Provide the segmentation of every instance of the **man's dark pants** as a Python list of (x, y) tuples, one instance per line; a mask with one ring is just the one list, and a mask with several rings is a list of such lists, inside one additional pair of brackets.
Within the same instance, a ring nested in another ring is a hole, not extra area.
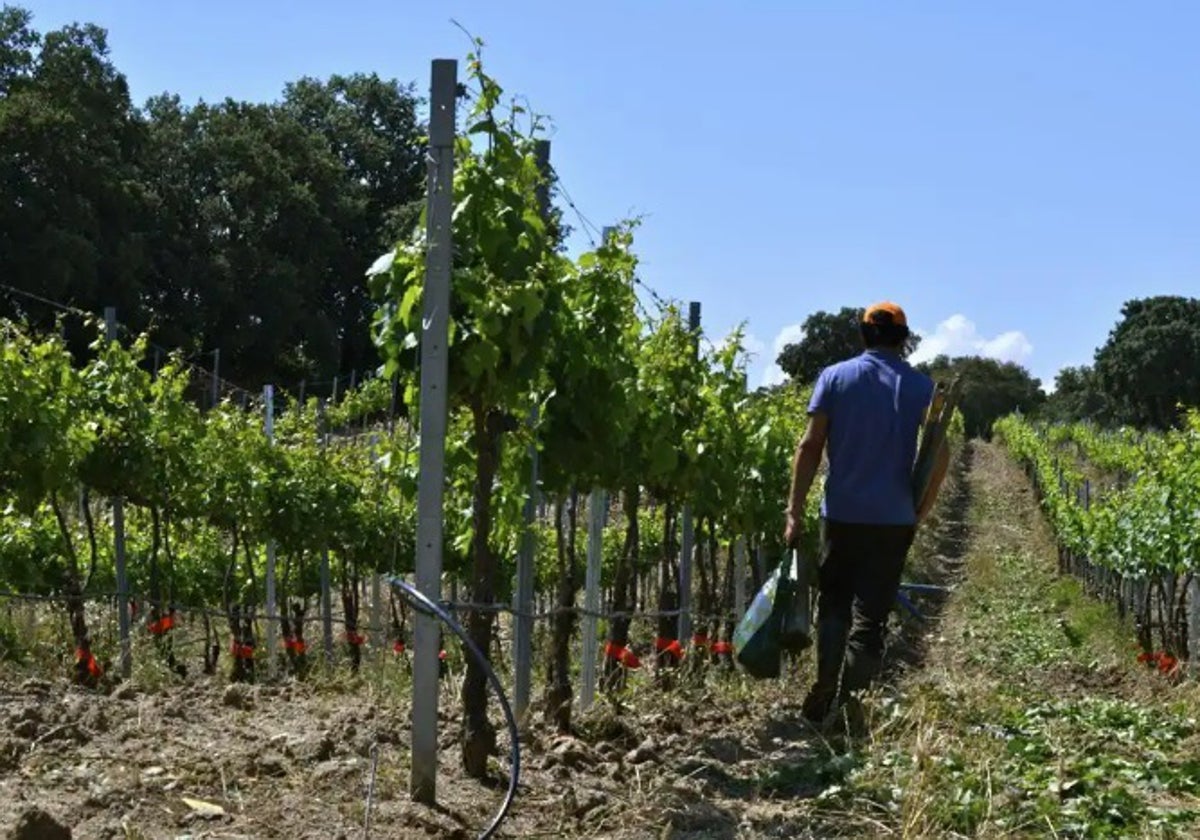
[[(852, 692), (868, 687), (881, 670), (884, 639), (888, 616), (895, 602), (906, 557), (915, 536), (914, 526), (866, 525), (823, 520), (820, 553), (817, 645), (818, 677), (811, 696), (819, 706), (826, 707), (838, 693), (842, 701)], [(842, 689), (838, 692), (839, 674)]]

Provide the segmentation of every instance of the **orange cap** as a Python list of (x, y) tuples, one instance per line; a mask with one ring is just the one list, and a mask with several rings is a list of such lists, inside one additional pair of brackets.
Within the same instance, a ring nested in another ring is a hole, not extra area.
[(902, 308), (894, 303), (885, 301), (873, 304), (864, 310), (863, 322), (879, 325), (907, 326), (906, 316)]

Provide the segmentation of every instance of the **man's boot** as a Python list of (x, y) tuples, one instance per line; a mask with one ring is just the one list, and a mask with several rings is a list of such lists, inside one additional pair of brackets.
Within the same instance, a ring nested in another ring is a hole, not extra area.
[(840, 723), (846, 734), (852, 737), (863, 737), (867, 730), (864, 711), (859, 695), (868, 688), (882, 669), (882, 657), (852, 646), (847, 654), (837, 701)]
[(802, 706), (802, 715), (811, 723), (822, 723), (828, 715), (838, 692), (838, 687), (849, 629), (849, 622), (841, 617), (821, 615), (818, 620), (817, 637), (817, 678), (804, 700)]
[(869, 688), (882, 669), (882, 656), (871, 653), (853, 644), (846, 653), (844, 670), (842, 676), (841, 695), (839, 699), (843, 701), (853, 693), (862, 691)]

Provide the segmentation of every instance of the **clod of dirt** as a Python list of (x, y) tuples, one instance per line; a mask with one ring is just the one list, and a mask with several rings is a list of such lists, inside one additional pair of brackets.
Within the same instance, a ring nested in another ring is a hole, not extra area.
[(608, 760), (615, 760), (621, 753), (620, 748), (615, 744), (608, 742), (602, 742), (595, 746), (596, 753), (603, 759)]
[(21, 758), (27, 751), (30, 745), (28, 741), (18, 737), (2, 737), (0, 741), (0, 772), (6, 772), (14, 770), (19, 766)]
[(718, 737), (707, 740), (702, 746), (702, 751), (715, 760), (728, 765), (735, 764), (747, 756), (749, 751), (739, 742), (729, 737)]
[(363, 733), (355, 740), (354, 753), (361, 757), (366, 758), (370, 757), (373, 748), (381, 743), (375, 735), (370, 733)]
[(20, 684), (20, 691), (24, 694), (44, 694), (49, 692), (52, 687), (51, 683), (45, 680), (34, 678), (30, 678)]
[(356, 763), (334, 760), (328, 760), (317, 765), (312, 772), (312, 779), (314, 783), (332, 783), (339, 777), (346, 775), (354, 769)]
[(40, 724), (43, 720), (42, 710), (37, 706), (26, 706), (15, 714), (14, 721), (31, 721)]
[(225, 690), (222, 696), (223, 705), (238, 709), (249, 709), (253, 703), (253, 699), (249, 687), (241, 683), (232, 683)]
[(31, 808), (21, 813), (16, 822), (7, 835), (8, 840), (71, 840), (72, 834), (70, 829), (49, 813), (39, 808)]
[(35, 720), (26, 719), (18, 722), (13, 728), (13, 734), (21, 738), (31, 739), (37, 736), (39, 728), (39, 723)]
[(604, 794), (598, 791), (592, 790), (585, 790), (576, 794), (576, 805), (573, 816), (578, 819), (582, 818), (595, 809), (603, 804), (606, 798)]
[(130, 682), (124, 682), (117, 686), (111, 695), (113, 699), (120, 701), (129, 701), (135, 699), (138, 694), (137, 688)]
[(43, 731), (38, 738), (38, 742), (45, 743), (68, 741), (78, 744), (86, 744), (91, 738), (91, 734), (75, 723), (67, 723)]
[(394, 745), (402, 743), (398, 733), (406, 724), (399, 721), (393, 721), (377, 717), (374, 735), (376, 741), (382, 745)]
[(94, 706), (85, 710), (81, 718), (82, 724), (94, 734), (106, 733), (110, 727), (108, 718), (102, 706)]
[(324, 732), (319, 737), (303, 741), (292, 748), (295, 755), (301, 761), (314, 764), (326, 761), (334, 756), (336, 749), (336, 742), (330, 733)]
[(647, 737), (638, 747), (626, 754), (625, 761), (630, 764), (639, 765), (648, 762), (659, 762), (660, 758), (657, 745), (653, 738)]
[(730, 814), (715, 804), (686, 794), (688, 792), (675, 789), (671, 792), (680, 795), (681, 801), (673, 808), (666, 809), (668, 818), (667, 826), (675, 831), (668, 836), (689, 835), (695, 833), (702, 833), (706, 836), (725, 836), (736, 827), (736, 822)]
[(250, 762), (252, 772), (263, 777), (281, 777), (287, 775), (288, 769), (284, 757), (278, 753), (272, 752), (267, 752), (253, 757)]
[(583, 743), (571, 738), (566, 738), (556, 744), (547, 760), (552, 756), (557, 760), (553, 763), (559, 763), (571, 769), (578, 769), (584, 766), (589, 766), (595, 763), (595, 758)]

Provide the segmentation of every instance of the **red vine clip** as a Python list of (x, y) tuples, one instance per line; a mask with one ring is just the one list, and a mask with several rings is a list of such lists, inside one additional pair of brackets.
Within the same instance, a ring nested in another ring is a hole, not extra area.
[(1161, 675), (1172, 677), (1177, 676), (1181, 668), (1178, 659), (1164, 651), (1144, 652), (1138, 654), (1137, 661), (1155, 667)]
[(81, 648), (75, 650), (75, 655), (76, 663), (82, 662), (86, 662), (86, 668), (89, 675), (94, 678), (99, 679), (103, 673), (102, 669), (91, 652), (84, 652)]
[(639, 659), (632, 650), (624, 646), (616, 645), (610, 641), (605, 643), (604, 653), (606, 657), (616, 661), (625, 667), (631, 669), (635, 669), (640, 668), (641, 664)]
[(162, 635), (174, 627), (174, 614), (169, 614), (155, 621), (150, 623), (147, 627), (148, 632), (153, 635)]
[(656, 651), (670, 655), (677, 662), (681, 661), (684, 655), (683, 648), (677, 640), (660, 637), (655, 639), (655, 647)]

